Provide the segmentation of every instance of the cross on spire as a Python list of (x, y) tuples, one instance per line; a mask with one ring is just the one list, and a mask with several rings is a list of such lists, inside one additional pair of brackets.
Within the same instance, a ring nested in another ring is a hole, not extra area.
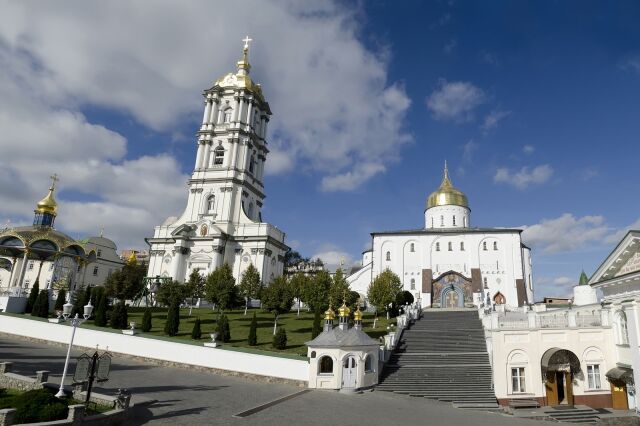
[(52, 181), (51, 189), (55, 188), (56, 182), (60, 180), (59, 179), (58, 175), (54, 173), (54, 174), (49, 177), (53, 180)]
[(244, 42), (244, 49), (247, 50), (248, 50), (249, 46), (249, 43), (254, 40), (252, 39), (247, 35), (242, 41)]

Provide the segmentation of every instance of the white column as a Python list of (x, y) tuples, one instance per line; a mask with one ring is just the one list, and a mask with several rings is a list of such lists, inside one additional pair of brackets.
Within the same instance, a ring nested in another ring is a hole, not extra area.
[(240, 100), (238, 110), (237, 119), (236, 121), (240, 123), (242, 123), (242, 119), (244, 106), (245, 102), (244, 101), (244, 97), (241, 97)]
[(29, 253), (28, 249), (26, 249), (23, 257), (22, 262), (21, 268), (17, 284), (20, 287), (22, 287), (28, 261), (28, 255)]
[(231, 146), (230, 152), (229, 167), (232, 168), (236, 167), (237, 169), (237, 158), (236, 158), (239, 141), (237, 140), (230, 140)]
[(171, 269), (171, 275), (173, 279), (180, 282), (184, 282), (184, 277), (178, 275), (181, 269), (183, 259), (183, 255), (181, 253), (181, 247), (176, 245), (175, 249), (175, 253), (172, 260)]
[(267, 126), (268, 122), (267, 118), (266, 117), (262, 119), (261, 134), (261, 138), (266, 139)]
[(213, 100), (212, 108), (209, 120), (210, 125), (210, 129), (211, 128), (215, 127), (217, 121), (217, 117), (219, 106), (219, 102), (218, 98)]
[(204, 141), (204, 151), (202, 161), (203, 163), (202, 168), (206, 170), (209, 166), (210, 161), (209, 158), (211, 145), (210, 147), (210, 141)]
[(238, 111), (239, 112), (240, 101), (239, 96), (234, 100), (233, 115), (232, 121), (235, 122), (238, 120), (239, 115)]
[(208, 99), (205, 104), (205, 106), (202, 123), (204, 127), (205, 124), (206, 125), (210, 115), (211, 109), (211, 103)]
[(198, 170), (202, 168), (202, 166), (203, 146), (202, 141), (198, 141), (197, 155), (196, 157), (195, 166), (195, 170)]
[(254, 105), (254, 101), (252, 98), (249, 102), (248, 106), (247, 123), (248, 124), (251, 126), (253, 125)]

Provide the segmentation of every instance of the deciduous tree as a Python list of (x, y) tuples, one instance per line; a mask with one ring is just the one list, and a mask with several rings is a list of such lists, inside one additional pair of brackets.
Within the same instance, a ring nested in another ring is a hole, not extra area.
[(273, 334), (276, 335), (278, 317), (282, 314), (289, 312), (293, 303), (293, 293), (289, 284), (289, 283), (285, 277), (281, 276), (274, 279), (269, 286), (263, 290), (261, 299), (263, 308), (273, 313), (275, 317)]
[(397, 294), (401, 291), (402, 287), (401, 282), (399, 277), (389, 269), (386, 269), (378, 275), (370, 285), (368, 291), (368, 298), (370, 303), (375, 307), (377, 312), (387, 311), (387, 317), (388, 319), (390, 306), (395, 302)]
[[(332, 282), (332, 279), (327, 271), (322, 270), (315, 274), (303, 291), (303, 301), (309, 306), (311, 310), (315, 312), (317, 311), (322, 312), (327, 309), (329, 302), (329, 293)], [(338, 301), (331, 301), (335, 303)]]
[(245, 315), (247, 314), (247, 310), (250, 300), (259, 298), (260, 292), (262, 288), (259, 271), (255, 267), (253, 264), (249, 264), (249, 265), (243, 274), (238, 289), (240, 294), (245, 300)]
[(205, 293), (207, 300), (216, 305), (220, 311), (228, 309), (232, 306), (236, 298), (236, 290), (235, 280), (230, 266), (226, 263), (207, 276), (205, 287)]

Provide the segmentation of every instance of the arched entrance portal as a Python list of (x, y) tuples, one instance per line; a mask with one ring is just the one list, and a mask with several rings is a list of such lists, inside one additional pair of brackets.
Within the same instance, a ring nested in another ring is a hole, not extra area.
[(432, 307), (437, 308), (456, 308), (473, 307), (473, 292), (471, 286), (471, 280), (454, 271), (449, 271), (436, 278), (433, 282), (432, 299)]
[(441, 307), (446, 308), (459, 308), (464, 307), (464, 294), (462, 290), (455, 286), (451, 285), (443, 289), (441, 297)]
[(569, 350), (557, 348), (551, 348), (544, 353), (541, 360), (541, 368), (543, 377), (545, 380), (545, 386), (547, 405), (574, 405), (573, 386), (573, 380), (575, 376), (581, 372), (580, 367), (580, 362), (577, 356)]

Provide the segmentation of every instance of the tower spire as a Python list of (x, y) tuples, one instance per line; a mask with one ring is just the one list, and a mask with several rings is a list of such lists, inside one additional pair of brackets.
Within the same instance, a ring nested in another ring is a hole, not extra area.
[(241, 60), (237, 64), (238, 70), (238, 74), (245, 75), (249, 73), (251, 67), (249, 63), (248, 58), (249, 45), (252, 40), (248, 35), (242, 40), (244, 43), (243, 52), (243, 56)]
[(445, 159), (444, 165), (444, 169), (443, 176), (442, 186), (447, 185), (445, 184), (451, 185), (451, 182), (449, 176), (447, 160)]

